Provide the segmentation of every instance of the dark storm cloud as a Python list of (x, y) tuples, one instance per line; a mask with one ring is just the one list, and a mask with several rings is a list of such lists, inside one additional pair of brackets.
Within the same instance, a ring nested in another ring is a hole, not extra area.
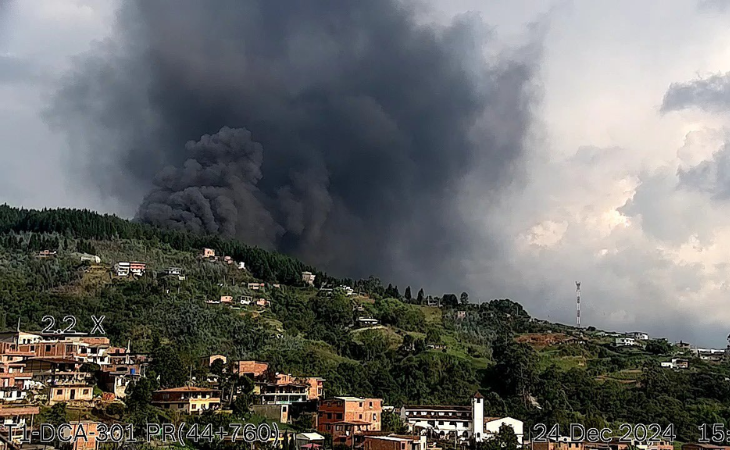
[[(135, 203), (143, 200), (137, 216), (152, 223), (225, 234), (255, 244), (287, 251), (340, 275), (363, 276), (373, 272), (391, 278), (448, 287), (458, 285), (461, 260), (474, 255), (473, 230), (467, 225), (458, 195), (467, 174), (480, 181), (472, 185), (491, 198), (510, 181), (522, 155), (533, 103), (533, 77), (540, 57), (538, 42), (488, 61), (482, 54), (486, 28), (475, 16), (463, 16), (444, 29), (417, 25), (409, 5), (395, 0), (254, 0), (244, 1), (215, 1), (215, 6), (199, 1), (144, 1), (123, 3), (116, 37), (77, 61), (77, 70), (69, 75), (48, 113), (52, 122), (68, 131), (73, 141), (83, 137), (89, 150), (79, 156), (103, 192)], [(479, 251), (489, 253), (486, 243), (479, 242)]]
[[(0, 39), (4, 38), (6, 34), (7, 22), (11, 4), (10, 5), (10, 0), (0, 0)], [(0, 45), (0, 50), (2, 49), (2, 45)]]
[(31, 83), (41, 80), (39, 68), (35, 66), (32, 62), (26, 59), (7, 54), (0, 54), (0, 84)]
[(678, 174), (680, 186), (685, 188), (697, 190), (711, 195), (714, 200), (725, 200), (730, 199), (730, 144), (725, 144), (722, 148), (713, 154), (712, 158), (701, 162), (694, 166), (684, 169), (679, 169)]
[(705, 111), (712, 112), (727, 111), (730, 107), (730, 73), (718, 74), (705, 78), (683, 83), (672, 83), (669, 88), (664, 97), (661, 108), (662, 112), (674, 111), (691, 108), (698, 108)]
[[(705, 78), (683, 83), (672, 83), (664, 97), (662, 108), (662, 112), (674, 111), (690, 108), (697, 108), (712, 113), (727, 112), (730, 108), (730, 72), (722, 74), (718, 74)], [(727, 200), (730, 196), (730, 144), (727, 143), (714, 154), (711, 158), (686, 169), (678, 168), (679, 187), (707, 193), (715, 200)]]

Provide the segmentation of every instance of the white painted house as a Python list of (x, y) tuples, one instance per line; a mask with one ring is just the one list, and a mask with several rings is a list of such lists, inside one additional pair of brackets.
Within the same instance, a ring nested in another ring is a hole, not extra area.
[(661, 362), (661, 367), (665, 368), (678, 369), (685, 369), (689, 367), (688, 362), (686, 359), (682, 359), (674, 358), (670, 361), (666, 362)]
[(615, 345), (618, 346), (634, 346), (638, 344), (636, 344), (636, 340), (632, 337), (618, 337), (616, 338), (615, 339)]
[(647, 333), (637, 331), (635, 332), (628, 333), (627, 332), (626, 337), (631, 337), (638, 340), (649, 340), (649, 334)]
[(480, 442), (491, 437), (499, 431), (499, 427), (503, 424), (512, 426), (521, 445), (523, 441), (523, 422), (512, 418), (484, 417), (484, 397), (478, 392), (472, 397), (470, 406), (452, 405), (409, 405), (401, 407), (401, 419), (410, 431), (423, 435), (429, 435), (452, 439), (456, 436), (461, 442), (473, 438)]
[(80, 261), (89, 261), (96, 264), (100, 264), (101, 260), (99, 256), (83, 253), (82, 253), (78, 256), (80, 257)]
[(488, 439), (498, 433), (501, 426), (504, 425), (510, 426), (513, 430), (517, 438), (519, 444), (523, 445), (523, 422), (519, 420), (509, 417), (500, 418), (494, 417), (484, 418), (484, 427), (485, 439)]
[(130, 271), (130, 263), (128, 262), (119, 262), (114, 265), (114, 271), (118, 277), (125, 277), (129, 275)]
[(309, 284), (310, 286), (314, 285), (314, 281), (316, 277), (316, 275), (315, 275), (310, 272), (302, 272), (302, 281), (305, 283)]

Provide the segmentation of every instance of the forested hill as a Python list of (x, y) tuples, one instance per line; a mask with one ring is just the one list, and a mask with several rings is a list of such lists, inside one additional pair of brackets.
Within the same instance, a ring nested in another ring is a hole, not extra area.
[[(94, 240), (137, 240), (153, 246), (166, 245), (175, 250), (189, 252), (196, 252), (205, 247), (213, 248), (238, 260), (247, 261), (249, 271), (256, 277), (269, 282), (294, 283), (298, 281), (302, 271), (309, 271), (316, 274), (318, 278), (332, 283), (338, 281), (291, 257), (249, 246), (237, 241), (213, 235), (200, 235), (182, 231), (164, 230), (145, 224), (126, 220), (107, 214), (103, 215), (87, 210), (65, 209), (54, 209), (34, 210), (14, 208), (7, 205), (0, 205), (0, 232), (8, 244), (11, 233), (28, 233), (51, 234), (55, 237)], [(43, 246), (39, 243), (32, 243), (31, 250), (38, 250)]]
[[(680, 440), (697, 440), (699, 423), (727, 423), (730, 416), (730, 366), (727, 361), (708, 362), (695, 358), (688, 352), (660, 339), (632, 348), (615, 347), (612, 338), (593, 328), (580, 330), (534, 319), (517, 303), (503, 298), (473, 305), (467, 293), (429, 295), (418, 288), (383, 286), (376, 277), (363, 280), (337, 280), (293, 258), (218, 237), (165, 230), (88, 211), (62, 209), (37, 211), (0, 206), (0, 328), (39, 331), (44, 328), (43, 317), (50, 314), (59, 321), (67, 314), (78, 318), (77, 331), (91, 331), (91, 315), (105, 315), (104, 329), (114, 345), (131, 345), (134, 352), (150, 352), (162, 387), (185, 384), (192, 371), (197, 380), (205, 379), (208, 368), (200, 362), (203, 356), (222, 353), (232, 359), (255, 359), (269, 361), (275, 370), (301, 375), (325, 377), (327, 395), (381, 396), (387, 404), (466, 404), (477, 389), (485, 396), (486, 416), (510, 415), (532, 423), (559, 423), (564, 430), (572, 423), (618, 428), (621, 423), (674, 424)], [(148, 268), (143, 277), (115, 277), (110, 269), (118, 261), (144, 261)], [(206, 261), (198, 257), (203, 246), (245, 263), (247, 270), (239, 270), (234, 264)], [(270, 308), (207, 303), (222, 297), (268, 299)], [(659, 362), (687, 358), (690, 368), (681, 370), (661, 368)], [(375, 328), (358, 328), (357, 318), (374, 318), (380, 322)], [(316, 288), (301, 282), (301, 271), (316, 273)], [(171, 266), (182, 269), (184, 279), (166, 273)], [(80, 260), (83, 253), (97, 255), (101, 262)], [(264, 290), (249, 289), (249, 283), (266, 282)], [(54, 252), (53, 256), (39, 257), (42, 250)]]

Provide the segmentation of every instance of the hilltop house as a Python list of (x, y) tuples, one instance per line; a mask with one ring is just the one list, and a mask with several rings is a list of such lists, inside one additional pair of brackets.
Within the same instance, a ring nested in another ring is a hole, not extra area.
[(313, 287), (316, 276), (317, 275), (312, 274), (311, 272), (305, 271), (306, 272), (302, 272), (302, 281), (307, 284)]
[(142, 276), (144, 273), (146, 269), (146, 265), (145, 263), (137, 262), (130, 262), (129, 265), (130, 272), (134, 275), (138, 276)]
[(635, 332), (626, 333), (625, 337), (635, 338), (633, 339), (640, 340), (649, 340), (649, 334), (647, 333), (635, 331)]
[(117, 276), (122, 277), (127, 277), (130, 273), (137, 276), (142, 276), (146, 269), (146, 264), (139, 262), (119, 262), (114, 265), (114, 271)]
[(633, 346), (637, 345), (636, 341), (634, 338), (630, 337), (619, 337), (615, 338), (615, 345), (620, 347), (623, 346)]
[(717, 362), (722, 361), (727, 353), (727, 349), (701, 348), (696, 348), (691, 350), (696, 356), (703, 360)]
[(356, 319), (356, 322), (359, 327), (370, 327), (378, 325), (379, 321), (377, 319), (365, 317), (360, 317)]
[(80, 261), (89, 261), (96, 264), (100, 264), (101, 260), (99, 256), (83, 253), (82, 253), (78, 256), (80, 257)]
[(673, 358), (671, 361), (667, 362), (661, 362), (661, 367), (665, 368), (678, 369), (685, 369), (689, 368), (688, 361), (684, 359)]
[(115, 264), (113, 269), (117, 277), (125, 277), (129, 275), (130, 271), (130, 266), (129, 262), (119, 262)]
[(165, 270), (166, 275), (170, 275), (177, 276), (182, 275), (182, 268), (176, 267), (170, 267)]

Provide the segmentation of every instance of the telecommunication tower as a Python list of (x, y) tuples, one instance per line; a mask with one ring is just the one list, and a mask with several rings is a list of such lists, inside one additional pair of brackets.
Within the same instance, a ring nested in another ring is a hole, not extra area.
[(577, 281), (575, 282), (576, 286), (576, 319), (577, 327), (579, 328), (581, 327), (580, 320), (580, 304), (581, 292), (580, 290), (581, 282)]

